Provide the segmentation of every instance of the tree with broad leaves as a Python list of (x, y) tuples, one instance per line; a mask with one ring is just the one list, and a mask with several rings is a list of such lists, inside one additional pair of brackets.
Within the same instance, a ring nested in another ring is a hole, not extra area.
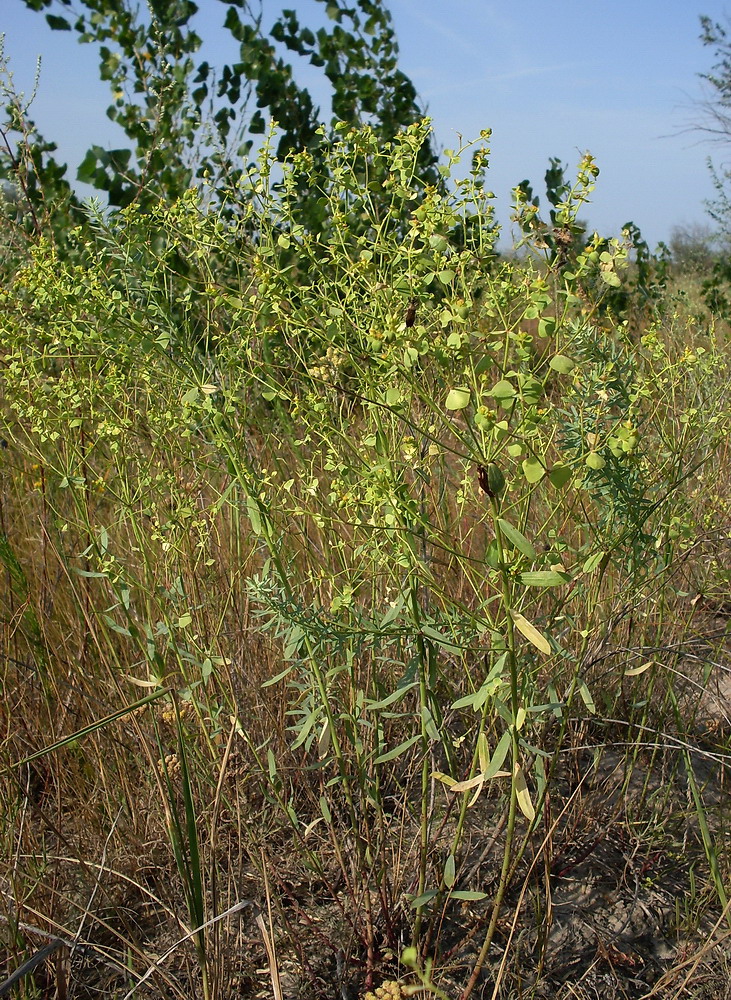
[[(370, 124), (381, 141), (389, 141), (399, 129), (424, 116), (411, 80), (398, 68), (398, 48), (390, 13), (383, 0), (321, 0), (331, 25), (314, 30), (302, 24), (295, 9), (284, 9), (270, 27), (264, 26), (264, 1), (257, 8), (248, 0), (221, 0), (224, 25), (239, 45), (238, 61), (216, 68), (196, 58), (203, 41), (194, 26), (199, 9), (194, 0), (148, 0), (145, 8), (129, 0), (21, 0), (28, 8), (42, 13), (53, 30), (75, 32), (80, 42), (98, 45), (100, 76), (109, 83), (114, 98), (106, 114), (122, 128), (128, 143), (111, 151), (95, 145), (89, 149), (78, 171), (78, 178), (106, 194), (111, 207), (176, 200), (185, 190), (203, 183), (225, 205), (246, 169), (257, 136), (265, 132), (267, 117), (278, 122), (277, 153), (280, 158), (297, 149), (310, 149), (315, 156), (339, 121), (353, 125)], [(0, 155), (0, 176), (17, 180), (32, 206), (36, 189), (43, 188), (46, 202), (60, 196), (69, 205), (69, 188), (63, 170), (52, 158), (53, 146), (26, 126), (25, 141), (30, 140), (30, 156), (14, 154), (8, 137), (19, 124), (11, 121), (2, 131), (8, 145)], [(294, 70), (285, 53), (320, 69), (331, 87), (332, 113), (325, 139), (320, 128), (323, 115), (307, 88), (297, 83)], [(439, 184), (433, 149), (427, 144), (420, 159), (424, 183)], [(18, 173), (30, 169), (31, 181)], [(303, 203), (313, 194), (302, 192)]]

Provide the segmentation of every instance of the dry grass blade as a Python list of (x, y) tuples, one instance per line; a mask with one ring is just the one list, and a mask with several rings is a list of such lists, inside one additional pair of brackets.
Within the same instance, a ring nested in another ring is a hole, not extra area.
[(250, 899), (238, 902), (222, 913), (210, 919), (200, 926), (193, 929), (179, 939), (151, 964), (132, 989), (125, 994), (122, 1000), (129, 1000), (141, 985), (146, 982), (163, 963), (182, 945), (204, 931), (212, 927), (221, 921), (251, 906), (257, 909), (257, 904)]
[(267, 955), (272, 985), (274, 1000), (282, 1000), (282, 991), (275, 942), (272, 909), (266, 858), (263, 849), (261, 855), (261, 860), (267, 906), (268, 927), (264, 922), (262, 914), (257, 912), (256, 921), (262, 935)]

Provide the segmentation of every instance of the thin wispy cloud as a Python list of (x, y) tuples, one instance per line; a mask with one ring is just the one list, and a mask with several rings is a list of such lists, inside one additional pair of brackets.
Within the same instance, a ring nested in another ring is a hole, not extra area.
[[(495, 85), (512, 81), (553, 74), (564, 74), (570, 71), (584, 70), (592, 65), (587, 62), (577, 62), (575, 63), (561, 63), (542, 66), (530, 65), (501, 73), (493, 74), (488, 73), (469, 79), (465, 79), (437, 86), (420, 88), (421, 95), (426, 98), (459, 93), (483, 86)], [(416, 81), (429, 77), (433, 79), (434, 73), (432, 67), (417, 67), (413, 72), (413, 76)]]

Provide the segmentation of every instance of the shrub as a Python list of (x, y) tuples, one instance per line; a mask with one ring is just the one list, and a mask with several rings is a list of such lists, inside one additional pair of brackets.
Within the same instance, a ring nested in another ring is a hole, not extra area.
[[(602, 290), (620, 286), (628, 247), (615, 240), (589, 239), (568, 270), (541, 238), (523, 263), (496, 259), (485, 142), (446, 152), (445, 190), (423, 185), (416, 167), (430, 128), (422, 122), (383, 144), (370, 129), (340, 128), (319, 193), (327, 226), (308, 230), (297, 215), (297, 191), (323, 177), (308, 151), (287, 157), (275, 192), (269, 144), (243, 182), (241, 215), (233, 222), (208, 211), (195, 192), (144, 213), (135, 205), (77, 232), (69, 260), (40, 241), (2, 296), (2, 409), (5, 475), (14, 485), (1, 552), (12, 583), (6, 610), (14, 622), (6, 687), (12, 719), (19, 691), (43, 723), (33, 738), (11, 735), (8, 764), (67, 769), (58, 775), (66, 801), (87, 801), (108, 818), (118, 806), (100, 786), (124, 790), (124, 839), (141, 844), (156, 821), (146, 801), (158, 796), (177, 882), (154, 887), (154, 899), (177, 912), (180, 886), (206, 995), (223, 989), (219, 918), (244, 905), (231, 865), (236, 851), (286, 905), (299, 912), (293, 864), (334, 901), (324, 945), (365, 963), (366, 986), (410, 939), (409, 961), (429, 989), (458, 983), (466, 998), (480, 979), (518, 872), (527, 881), (553, 822), (549, 794), (561, 795), (562, 757), (579, 733), (608, 725), (620, 700), (631, 742), (653, 724), (652, 700), (675, 697), (671, 678), (641, 650), (656, 646), (698, 534), (697, 508), (710, 487), (712, 459), (728, 434), (727, 363), (710, 334), (687, 349), (680, 319), (649, 322), (640, 341), (598, 319)], [(592, 191), (596, 169), (587, 154), (554, 222), (569, 228)], [(487, 885), (470, 845), (479, 824), (503, 811)], [(475, 907), (475, 939), (455, 973), (449, 943), (465, 907)], [(310, 938), (290, 931), (303, 970), (311, 964)], [(41, 907), (47, 883), (41, 873), (32, 891)], [(57, 719), (58, 699), (74, 710)], [(464, 177), (448, 178), (466, 160)]]

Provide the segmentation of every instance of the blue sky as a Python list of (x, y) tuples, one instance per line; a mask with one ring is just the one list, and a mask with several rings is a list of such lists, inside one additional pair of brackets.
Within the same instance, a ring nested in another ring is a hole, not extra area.
[[(585, 149), (594, 153), (601, 171), (593, 202), (585, 215), (591, 227), (607, 235), (618, 233), (624, 222), (635, 221), (651, 244), (668, 239), (673, 226), (707, 221), (703, 201), (714, 194), (706, 162), (710, 154), (718, 166), (731, 159), (728, 149), (686, 129), (701, 116), (696, 104), (705, 92), (697, 74), (711, 67), (713, 53), (699, 42), (699, 14), (724, 21), (725, 6), (717, 0), (617, 0), (599, 5), (573, 0), (390, 0), (401, 51), (401, 68), (411, 77), (434, 123), (438, 144), (449, 147), (457, 143), (457, 133), (473, 139), (483, 127), (493, 129), (490, 185), (498, 196), (499, 218), (507, 223), (510, 189), (527, 176), (539, 193), (549, 156), (558, 156), (573, 167)], [(39, 86), (31, 114), (46, 137), (58, 142), (60, 158), (70, 164), (72, 176), (90, 143), (113, 147), (123, 144), (123, 136), (104, 114), (110, 101), (107, 85), (98, 80), (96, 53), (92, 47), (79, 45), (73, 33), (51, 32), (42, 15), (28, 10), (20, 0), (2, 0), (0, 27), (17, 86), (28, 94), (32, 89), (37, 55), (43, 59)], [(207, 42), (201, 57), (219, 65), (236, 58), (235, 42), (221, 27), (227, 7), (218, 0), (200, 0), (197, 29)], [(303, 23), (318, 24), (323, 20), (322, 4), (314, 0), (264, 0), (265, 22), (273, 22), (281, 7), (295, 7)], [(308, 84), (327, 115), (327, 94), (315, 69), (296, 65), (297, 80)]]

